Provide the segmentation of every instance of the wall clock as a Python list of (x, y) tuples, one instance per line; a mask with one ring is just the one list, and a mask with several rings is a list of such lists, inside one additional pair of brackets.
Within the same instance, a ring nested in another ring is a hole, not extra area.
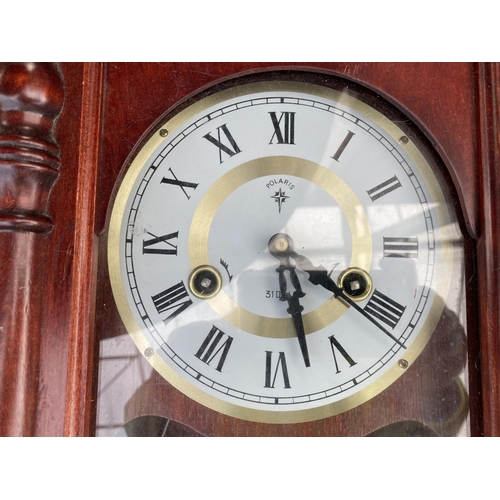
[[(494, 122), (495, 66), (466, 64), (249, 64), (79, 64), (11, 66), (2, 75), (2, 116), (8, 144), (22, 144), (17, 153), (5, 156), (20, 177), (11, 177), (19, 192), (28, 187), (26, 161), (37, 169), (41, 160), (26, 151), (48, 151), (36, 196), (24, 196), (14, 208), (4, 189), (4, 266), (31, 269), (23, 285), (18, 271), (10, 273), (8, 298), (29, 288), (32, 323), (22, 321), (22, 306), (11, 311), (20, 328), (7, 327), (11, 355), (2, 355), (3, 399), (2, 433), (36, 435), (311, 435), (334, 436), (383, 435), (495, 435), (498, 423), (497, 347), (498, 308), (491, 293), (479, 300), (478, 289), (498, 289), (494, 259), (496, 210), (493, 193), (497, 143), (490, 124)], [(33, 257), (43, 250), (50, 258), (42, 270)], [(20, 241), (29, 241), (34, 251), (19, 254)], [(12, 82), (30, 87), (30, 92), (12, 92)], [(33, 113), (51, 118), (33, 122)], [(24, 116), (26, 127), (15, 125)]]
[[(383, 391), (407, 371), (434, 334), (449, 337), (450, 323), (455, 330), (462, 320), (439, 322), (444, 310), (462, 310), (463, 257), (450, 194), (430, 151), (404, 123), (404, 118), (368, 93), (332, 76), (317, 85), (318, 76), (307, 72), (275, 72), (229, 81), (157, 125), (148, 141), (137, 150), (117, 193), (109, 228), (108, 255), (111, 283), (122, 320), (138, 348), (160, 376), (196, 402), (234, 418), (265, 423), (299, 423), (331, 417), (361, 405)], [(452, 406), (455, 419), (466, 418), (467, 393), (446, 352), (439, 354), (445, 358), (443, 372), (428, 370), (424, 378), (442, 377), (447, 410)], [(461, 328), (453, 332), (457, 346), (466, 342)]]

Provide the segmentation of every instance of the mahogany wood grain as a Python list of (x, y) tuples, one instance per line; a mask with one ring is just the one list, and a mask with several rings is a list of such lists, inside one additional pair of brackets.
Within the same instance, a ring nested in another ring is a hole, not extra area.
[(38, 384), (39, 348), (41, 332), (40, 323), (42, 308), (44, 269), (38, 265), (38, 256), (44, 252), (46, 238), (33, 232), (0, 232), (0, 270), (2, 282), (2, 289), (0, 293), (0, 402), (0, 436), (29, 436), (33, 434), (37, 416), (36, 407)]
[(94, 355), (94, 316), (97, 262), (97, 251), (98, 241), (95, 231), (95, 201), (97, 192), (101, 131), (101, 115), (104, 66), (98, 63), (94, 64), (84, 64), (83, 75), (82, 111), (79, 125), (80, 139), (78, 154), (78, 169), (76, 183), (76, 207), (78, 211), (75, 222), (74, 259), (72, 280), (73, 284), (72, 310), (69, 351), (68, 374), (66, 389), (65, 423), (64, 434), (68, 436), (88, 435), (94, 424), (90, 418), (93, 413), (88, 410), (93, 407), (92, 398), (92, 382)]
[(63, 63), (61, 67), (66, 86), (65, 105), (56, 131), (61, 148), (62, 165), (60, 178), (52, 193), (50, 204), (55, 223), (46, 255), (45, 266), (50, 279), (46, 279), (41, 354), (40, 387), (36, 435), (63, 436), (77, 436), (92, 435), (94, 426), (93, 417), (95, 405), (91, 398), (95, 370), (93, 333), (97, 260), (95, 254), (97, 239), (94, 225), (95, 209), (95, 198), (98, 187), (101, 122), (100, 112), (102, 100), (101, 83), (104, 67), (99, 63)]
[(500, 300), (500, 141), (499, 133), (500, 119), (500, 63), (481, 63), (479, 67), (478, 75), (479, 113), (479, 133), (480, 155), (479, 171), (480, 189), (479, 197), (480, 221), (480, 236), (478, 246), (478, 299), (480, 304), (479, 317), (482, 383), (482, 393), (484, 434), (488, 436), (500, 436), (500, 318), (499, 314)]

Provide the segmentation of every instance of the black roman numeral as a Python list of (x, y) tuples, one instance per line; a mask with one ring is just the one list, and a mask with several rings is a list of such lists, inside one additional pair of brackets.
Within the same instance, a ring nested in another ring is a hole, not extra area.
[(165, 177), (161, 180), (161, 183), (176, 185), (180, 187), (187, 198), (190, 199), (190, 197), (186, 191), (186, 188), (195, 189), (199, 185), (194, 183), (179, 180), (174, 173), (170, 167), (169, 170), (173, 177), (173, 179), (172, 179)]
[(383, 242), (384, 258), (418, 258), (418, 237), (383, 237)]
[(274, 128), (274, 132), (272, 136), (269, 144), (273, 144), (273, 142), (276, 138), (277, 144), (294, 144), (295, 124), (295, 112), (281, 112), (279, 120), (277, 117), (276, 112), (271, 112), (269, 113)]
[(192, 304), (184, 284), (182, 281), (152, 297), (153, 302), (159, 314), (162, 314), (168, 311), (172, 311), (169, 315), (162, 319), (165, 324), (167, 324)]
[(217, 371), (221, 372), (233, 340), (233, 338), (226, 334), (215, 326), (212, 326), (212, 328), (196, 353), (195, 356), (208, 365), (209, 365), (216, 356), (221, 352), (216, 369)]
[[(209, 133), (204, 136), (203, 137), (213, 144), (218, 147), (219, 153), (219, 157), (220, 163), (223, 163), (222, 153), (224, 153), (231, 157), (241, 152), (241, 151), (233, 137), (229, 131), (226, 124), (225, 124), (217, 128), (217, 140)], [(223, 143), (221, 136), (221, 130), (229, 143), (229, 145)]]
[(272, 363), (273, 351), (266, 351), (265, 387), (268, 388), (274, 388), (278, 372), (280, 368), (283, 379), (284, 388), (291, 388), (289, 379), (287, 366), (284, 352), (279, 352), (278, 359), (273, 375), (272, 373)]
[(332, 157), (333, 160), (339, 161), (339, 159), (345, 149), (354, 135), (355, 135), (352, 131), (348, 131), (348, 132), (346, 136), (340, 145), (336, 152)]
[(350, 356), (347, 352), (334, 336), (333, 334), (329, 338), (333, 355), (336, 371), (336, 373), (340, 373), (341, 370), (339, 368), (336, 355), (336, 349), (348, 363), (352, 368), (356, 363)]
[(392, 328), (396, 328), (395, 327), (401, 318), (406, 308), (377, 290), (375, 290), (372, 295), (372, 296), (363, 310), (368, 313), (373, 317), (383, 322)]
[[(175, 255), (177, 255), (177, 246), (170, 242), (169, 240), (178, 238), (178, 231), (173, 233), (168, 234), (158, 237), (148, 232), (154, 238), (143, 241), (143, 254)], [(166, 247), (161, 246), (162, 243), (166, 243)], [(161, 245), (155, 248), (154, 245)]]
[(382, 183), (367, 191), (367, 192), (373, 202), (402, 186), (401, 184), (396, 176), (393, 177)]

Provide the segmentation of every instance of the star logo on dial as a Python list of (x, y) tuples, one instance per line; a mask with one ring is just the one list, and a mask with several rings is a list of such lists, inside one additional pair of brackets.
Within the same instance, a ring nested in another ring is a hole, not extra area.
[(272, 198), (278, 203), (279, 213), (281, 213), (282, 206), (286, 199), (290, 198), (290, 197), (285, 195), (285, 192), (282, 192), (281, 187), (278, 192), (275, 192), (275, 195), (270, 197)]

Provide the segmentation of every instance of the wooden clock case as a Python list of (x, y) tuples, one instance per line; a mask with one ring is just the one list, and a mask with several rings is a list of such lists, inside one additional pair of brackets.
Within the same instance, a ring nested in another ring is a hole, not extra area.
[[(435, 149), (454, 189), (468, 257), (466, 269), (470, 435), (500, 436), (499, 335), (499, 248), (500, 228), (498, 106), (500, 65), (492, 63), (300, 63), (289, 64), (243, 63), (1, 63), (0, 70), (0, 312), (0, 436), (86, 436), (95, 434), (99, 339), (124, 332), (113, 302), (107, 275), (105, 242), (108, 211), (116, 184), (128, 156), (148, 128), (169, 108), (202, 88), (236, 75), (283, 69), (339, 75), (378, 92), (412, 119)], [(148, 391), (149, 396), (137, 406), (137, 414), (149, 410), (147, 402), (163, 397), (168, 416), (204, 435), (333, 435), (352, 434), (352, 421), (333, 419), (294, 425), (268, 425), (241, 421), (220, 415), (193, 402), (165, 383), (156, 381)], [(358, 428), (362, 436), (376, 428), (376, 423)]]

